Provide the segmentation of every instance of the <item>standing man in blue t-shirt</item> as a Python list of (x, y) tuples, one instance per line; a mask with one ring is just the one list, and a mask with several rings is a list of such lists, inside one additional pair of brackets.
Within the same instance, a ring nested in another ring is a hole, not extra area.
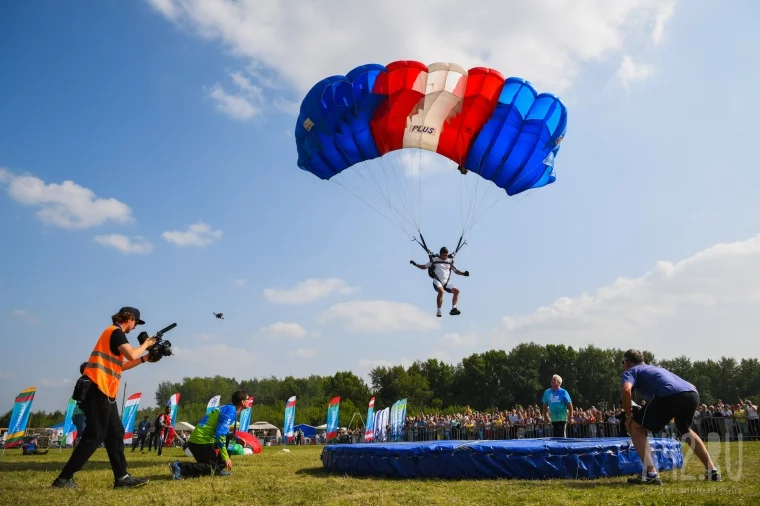
[(569, 393), (565, 389), (561, 388), (562, 378), (556, 374), (552, 376), (551, 387), (544, 392), (542, 400), (542, 414), (547, 423), (551, 423), (553, 428), (553, 437), (566, 437), (566, 426), (568, 422), (573, 424), (573, 407)]
[[(653, 484), (658, 485), (662, 483), (654, 466), (651, 456), (651, 450), (647, 437), (647, 431), (660, 432), (673, 418), (680, 438), (686, 441), (706, 468), (706, 480), (721, 481), (720, 473), (713, 463), (702, 440), (691, 428), (694, 415), (699, 405), (699, 395), (695, 386), (669, 371), (663, 368), (645, 364), (642, 351), (631, 349), (625, 353), (621, 363), (625, 368), (622, 378), (621, 398), (626, 417), (626, 427), (636, 450), (644, 464), (646, 472), (642, 471), (642, 475), (630, 478), (628, 482), (632, 484)], [(647, 400), (646, 407), (634, 406), (632, 400), (632, 392), (633, 388)]]

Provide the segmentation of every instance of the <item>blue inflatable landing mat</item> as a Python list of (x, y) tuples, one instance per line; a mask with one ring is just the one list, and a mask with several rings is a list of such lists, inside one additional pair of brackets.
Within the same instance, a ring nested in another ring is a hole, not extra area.
[[(582, 479), (623, 476), (641, 473), (642, 463), (629, 438), (602, 438), (590, 439), (568, 438), (546, 438), (491, 441), (450, 441), (387, 443), (366, 443), (324, 446), (321, 458), (326, 471), (359, 476), (380, 476), (384, 477), (461, 479), (465, 478)], [(683, 456), (680, 441), (666, 438), (649, 438), (655, 464), (660, 471), (683, 468)]]

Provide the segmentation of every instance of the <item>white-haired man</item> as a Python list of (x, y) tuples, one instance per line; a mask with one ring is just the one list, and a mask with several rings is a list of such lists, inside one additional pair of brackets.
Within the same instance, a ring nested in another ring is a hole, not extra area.
[(551, 378), (551, 387), (544, 392), (542, 400), (542, 415), (547, 423), (551, 423), (553, 428), (553, 437), (567, 437), (566, 432), (566, 427), (568, 423), (573, 424), (573, 405), (569, 394), (565, 389), (561, 388), (562, 378), (556, 374)]

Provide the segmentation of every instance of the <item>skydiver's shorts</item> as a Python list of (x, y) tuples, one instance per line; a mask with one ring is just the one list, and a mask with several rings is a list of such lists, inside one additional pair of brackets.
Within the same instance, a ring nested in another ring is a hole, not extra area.
[[(436, 292), (437, 291), (438, 291), (441, 286), (442, 288), (443, 284), (437, 279), (433, 279), (433, 286)], [(451, 293), (452, 289), (456, 288), (457, 287), (450, 282), (449, 282), (444, 289), (445, 292)]]
[(696, 391), (682, 392), (664, 397), (655, 397), (643, 407), (632, 410), (632, 419), (653, 433), (660, 432), (673, 418), (679, 437), (688, 432), (691, 426), (696, 411), (699, 405), (699, 395)]

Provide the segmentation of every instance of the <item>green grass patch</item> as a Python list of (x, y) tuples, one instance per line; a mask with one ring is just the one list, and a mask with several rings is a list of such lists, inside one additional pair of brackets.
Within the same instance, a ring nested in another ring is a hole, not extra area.
[(27, 505), (91, 504), (99, 506), (133, 504), (147, 505), (214, 504), (310, 505), (315, 504), (344, 505), (393, 504), (428, 505), (489, 504), (527, 504), (576, 505), (592, 504), (651, 505), (710, 504), (757, 505), (760, 500), (760, 442), (710, 443), (710, 451), (723, 473), (724, 482), (704, 482), (703, 466), (685, 447), (686, 465), (684, 470), (662, 473), (663, 486), (632, 487), (628, 485), (625, 478), (580, 481), (572, 480), (525, 481), (521, 480), (465, 480), (461, 481), (360, 478), (326, 474), (321, 468), (321, 447), (290, 447), (290, 453), (279, 453), (280, 448), (267, 448), (259, 455), (233, 457), (233, 475), (229, 477), (208, 477), (178, 481), (171, 479), (169, 463), (174, 460), (190, 460), (178, 448), (165, 449), (163, 456), (127, 451), (129, 470), (134, 476), (151, 479), (145, 487), (131, 490), (112, 490), (113, 477), (105, 450), (100, 448), (75, 478), (79, 488), (75, 490), (50, 489), (50, 485), (70, 455), (71, 450), (52, 450), (45, 456), (22, 456), (19, 450), (7, 450), (0, 463), (0, 504)]

